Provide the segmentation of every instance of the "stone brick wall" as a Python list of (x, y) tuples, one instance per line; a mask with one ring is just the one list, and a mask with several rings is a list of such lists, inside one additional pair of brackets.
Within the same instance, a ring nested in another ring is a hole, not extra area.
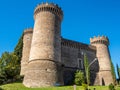
[(24, 79), (23, 84), (28, 87), (38, 87), (53, 86), (57, 83), (64, 85), (63, 84), (62, 80), (63, 81), (61, 76), (62, 72), (60, 68), (61, 68), (61, 19), (62, 21), (61, 9), (56, 6), (57, 5), (51, 4), (45, 3), (47, 4), (43, 4), (36, 7), (34, 15), (35, 21), (34, 27), (32, 40), (30, 54), (28, 68), (26, 71), (26, 73)]
[(98, 72), (99, 80), (99, 85), (108, 85), (112, 83), (113, 83), (113, 81), (111, 71), (110, 57), (109, 50), (108, 45), (109, 47), (109, 41), (107, 37), (103, 36), (102, 37), (98, 36), (99, 37), (95, 37), (90, 39), (91, 43), (91, 45), (96, 46), (96, 52), (97, 50), (96, 55), (97, 59), (98, 57), (99, 69), (99, 74)]
[(28, 28), (30, 29), (26, 29), (24, 32), (23, 41), (23, 48), (22, 55), (21, 66), (21, 70), (20, 75), (25, 75), (25, 71), (26, 73), (28, 63), (30, 51), (31, 46), (31, 42), (32, 38), (33, 30), (32, 28)]
[[(95, 48), (93, 49), (90, 48), (89, 45), (78, 42), (73, 41), (65, 39), (63, 40), (62, 38), (62, 45), (61, 56), (62, 60), (61, 58), (63, 64), (67, 67), (78, 67), (79, 65), (78, 66), (79, 62), (78, 64), (79, 59), (83, 61), (82, 62), (83, 64), (84, 54), (88, 55), (87, 56), (89, 61), (89, 64), (96, 56), (96, 52)], [(76, 45), (77, 44), (79, 45)]]
[(109, 42), (108, 38), (103, 36), (101, 37), (95, 37), (90, 39), (91, 44), (90, 45), (70, 40), (62, 38), (61, 37), (61, 22), (63, 17), (63, 13), (61, 9), (56, 5), (52, 3), (48, 4), (49, 3), (44, 3), (37, 6), (34, 12), (34, 17), (35, 21), (34, 25), (34, 29), (32, 32), (32, 29), (28, 29), (24, 31), (23, 43), (23, 48), (21, 64), (21, 75), (25, 75), (24, 77), (23, 84), (28, 87), (38, 87), (53, 86), (56, 84), (66, 85), (71, 84), (74, 78), (74, 73), (77, 69), (85, 71), (84, 70), (84, 64), (83, 66), (84, 60), (84, 54), (86, 54), (89, 62), (89, 65), (97, 56), (98, 60), (98, 61), (94, 62), (90, 67), (90, 75), (91, 85), (108, 85), (113, 82), (111, 72), (110, 61), (110, 57), (108, 48)]
[[(78, 42), (65, 39), (62, 38), (61, 47), (61, 56), (59, 61), (58, 59), (58, 63), (55, 64), (56, 70), (60, 72), (56, 72), (56, 74), (58, 78), (59, 79), (55, 81), (61, 83), (63, 86), (63, 77), (64, 79), (64, 83), (66, 84), (70, 84), (70, 81), (73, 81), (73, 76), (74, 72), (78, 69), (80, 69), (84, 71), (83, 61), (84, 59), (83, 55), (86, 54), (88, 58), (90, 64), (93, 61), (96, 56), (99, 60), (99, 62), (95, 62), (90, 66), (91, 74), (90, 78), (91, 80), (91, 85), (100, 85), (104, 84), (107, 85), (112, 81), (112, 77), (110, 80), (111, 74), (111, 69), (109, 59), (110, 59), (109, 54), (108, 47), (104, 44), (98, 44), (96, 48), (94, 47), (95, 43), (93, 46), (89, 46), (89, 45)], [(23, 55), (21, 63), (21, 75), (25, 75), (24, 74), (27, 69), (27, 66), (28, 62), (30, 49), (32, 36), (32, 30), (31, 29), (27, 30), (26, 29), (23, 40), (24, 41), (23, 54)], [(49, 70), (49, 68), (45, 68), (45, 72), (47, 73), (47, 69)], [(69, 75), (71, 78), (66, 79)], [(30, 63), (29, 69), (31, 69), (31, 65)], [(60, 41), (58, 40), (56, 43), (57, 43)], [(36, 70), (39, 70), (37, 67)], [(45, 63), (42, 65), (46, 65)], [(54, 46), (56, 46), (55, 43)], [(55, 59), (54, 59), (55, 61), (57, 60)], [(78, 64), (82, 63), (81, 64), (81, 65)], [(96, 52), (97, 50), (97, 54)], [(107, 58), (107, 62), (106, 60)], [(80, 63), (79, 61), (80, 59)], [(49, 61), (48, 63), (50, 63)], [(107, 78), (108, 77), (110, 78)]]
[[(70, 80), (71, 82), (73, 81), (73, 77), (75, 72), (77, 69), (85, 71), (84, 70), (84, 55), (85, 53), (88, 59), (89, 63), (89, 64), (94, 60), (96, 56), (96, 52), (95, 47), (92, 47), (92, 49), (89, 45), (78, 42), (73, 41), (65, 39), (62, 39), (62, 43), (61, 58), (62, 62), (64, 65), (64, 71), (63, 69), (64, 74), (63, 77), (64, 75), (64, 80), (65, 84), (70, 84)], [(97, 76), (99, 65), (98, 67), (98, 62), (94, 62), (90, 67), (91, 73), (91, 83), (92, 85), (95, 84), (96, 81), (98, 81), (98, 78), (96, 78)], [(66, 77), (69, 77), (67, 76), (72, 77), (67, 79)]]

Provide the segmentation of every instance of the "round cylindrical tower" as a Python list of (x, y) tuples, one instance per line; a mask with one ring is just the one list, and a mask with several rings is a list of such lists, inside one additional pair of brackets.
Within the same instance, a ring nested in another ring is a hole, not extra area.
[(61, 22), (63, 17), (63, 13), (61, 9), (57, 5), (50, 3), (44, 3), (46, 4), (41, 4), (37, 6), (34, 12), (34, 17), (35, 21), (34, 26), (33, 35), (30, 54), (29, 60), (28, 69), (25, 75), (24, 80), (23, 82), (25, 86), (30, 87), (37, 87), (52, 86), (58, 83), (61, 84), (63, 84), (62, 79), (59, 79), (59, 68), (61, 61)]
[(113, 83), (113, 81), (111, 71), (111, 67), (110, 58), (111, 60), (108, 47), (109, 45), (109, 39), (105, 36), (101, 36), (103, 37), (97, 36), (99, 37), (95, 37), (90, 39), (91, 45), (96, 46), (96, 57), (98, 58), (99, 68), (99, 79), (100, 85), (110, 85), (108, 84)]
[(23, 49), (22, 54), (21, 67), (20, 75), (24, 75), (27, 69), (28, 62), (29, 60), (29, 56), (31, 45), (32, 36), (33, 30), (32, 28), (28, 28), (30, 29), (25, 29), (23, 35)]

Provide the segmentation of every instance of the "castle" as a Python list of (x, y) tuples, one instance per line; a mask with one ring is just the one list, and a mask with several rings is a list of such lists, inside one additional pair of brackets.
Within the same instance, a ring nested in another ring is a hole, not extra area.
[(90, 75), (91, 85), (108, 85), (113, 82), (111, 71), (110, 56), (108, 47), (109, 45), (109, 41), (107, 37), (103, 36), (101, 36), (90, 38), (90, 45), (66, 39), (61, 37), (61, 24), (63, 17), (63, 12), (59, 6), (55, 4), (51, 3), (42, 3), (37, 6), (34, 12), (34, 19), (35, 21), (33, 30), (32, 28), (27, 29), (24, 31), (23, 42), (23, 48), (21, 64), (21, 73), (19, 74), (24, 75), (24, 77), (23, 84), (28, 87), (38, 87), (53, 86), (56, 84), (65, 85), (69, 85), (73, 79), (74, 72), (77, 70), (81, 70), (84, 71), (84, 56), (85, 54), (88, 58), (90, 67)]

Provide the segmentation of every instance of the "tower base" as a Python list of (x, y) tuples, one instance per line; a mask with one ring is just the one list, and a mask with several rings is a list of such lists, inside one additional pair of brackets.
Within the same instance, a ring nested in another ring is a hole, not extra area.
[(28, 70), (26, 71), (25, 76), (23, 82), (23, 84), (27, 87), (34, 87), (32, 88), (37, 87), (41, 87), (54, 86), (59, 83), (59, 84), (63, 84), (62, 82), (62, 78), (59, 77), (63, 74), (56, 70), (59, 69), (59, 65), (55, 64), (57, 63), (52, 61), (46, 60), (34, 60), (30, 62), (29, 62), (28, 66)]
[(99, 77), (100, 85), (104, 85), (108, 86), (109, 84), (113, 83), (113, 81), (112, 74), (110, 70), (103, 70), (99, 72)]

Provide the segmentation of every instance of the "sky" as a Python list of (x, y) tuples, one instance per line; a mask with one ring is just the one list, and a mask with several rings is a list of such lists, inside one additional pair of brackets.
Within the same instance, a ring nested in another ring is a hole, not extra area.
[(111, 58), (115, 66), (115, 68), (117, 63), (120, 67), (120, 0), (0, 0), (0, 56), (1, 56), (3, 52), (8, 51), (8, 52), (12, 52), (24, 30), (31, 27), (34, 27), (34, 21), (33, 16), (34, 10), (37, 5), (38, 4), (44, 2), (52, 2), (58, 4), (62, 9), (64, 13), (64, 17), (62, 23), (61, 29), (62, 35), (62, 37), (84, 43), (90, 44), (89, 40), (91, 36), (92, 37), (100, 35), (100, 36), (104, 35), (108, 37), (110, 42), (110, 46), (109, 47), (111, 55)]

